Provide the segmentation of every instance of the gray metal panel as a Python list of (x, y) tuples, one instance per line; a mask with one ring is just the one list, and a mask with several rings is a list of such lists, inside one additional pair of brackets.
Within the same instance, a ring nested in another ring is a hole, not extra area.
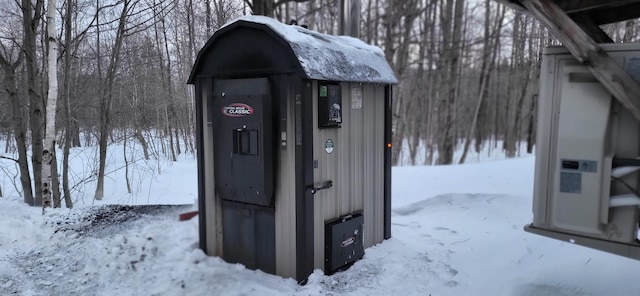
[[(291, 88), (286, 88), (286, 95), (281, 96), (285, 101), (286, 119), (286, 134), (285, 138), (286, 144), (286, 148), (279, 147), (279, 156), (277, 174), (276, 178), (275, 199), (276, 217), (275, 215), (276, 236), (276, 273), (284, 277), (296, 278), (296, 212), (295, 189), (295, 131), (294, 108), (293, 99), (296, 95), (291, 92)], [(282, 142), (282, 135), (277, 135), (280, 139), (275, 142)]]
[(365, 226), (365, 240), (364, 244), (365, 248), (381, 242), (384, 238), (384, 132), (384, 85), (367, 84), (363, 86), (362, 98), (368, 98), (367, 103), (363, 102), (362, 110), (364, 116), (362, 122), (359, 124), (362, 131), (360, 140), (364, 143), (361, 150), (364, 157), (363, 166), (359, 173), (363, 175), (363, 188), (364, 192), (363, 199)]
[(640, 260), (640, 244), (637, 240), (631, 243), (623, 243), (594, 238), (585, 236), (557, 231), (551, 231), (543, 228), (539, 228), (532, 225), (527, 225), (524, 229), (525, 231), (552, 238), (591, 248), (597, 249), (606, 252), (630, 258)]
[[(213, 148), (213, 128), (207, 121), (205, 112), (205, 119), (201, 122), (203, 131), (203, 146), (205, 147), (202, 152), (204, 157), (204, 170), (205, 178), (209, 178), (205, 184), (205, 196), (201, 196), (205, 201), (205, 209), (199, 209), (206, 212), (206, 251), (208, 255), (217, 256), (221, 254), (221, 246), (218, 234), (219, 219), (218, 210), (216, 205), (215, 184), (212, 177), (214, 173)], [(208, 110), (212, 88), (211, 79), (202, 79), (201, 94), (196, 94), (202, 96), (202, 110)]]
[(555, 126), (553, 112), (554, 106), (554, 95), (556, 86), (555, 79), (555, 67), (557, 56), (545, 56), (542, 62), (540, 88), (538, 100), (538, 114), (536, 138), (536, 151), (534, 184), (533, 195), (533, 225), (540, 227), (547, 227), (547, 219), (549, 187), (549, 176), (554, 174), (552, 170), (553, 166), (550, 162), (553, 157), (550, 154), (556, 153), (552, 149), (555, 145), (555, 133), (552, 127)]
[(269, 207), (265, 207), (223, 200), (222, 205), (223, 232), (224, 240), (224, 250), (223, 259), (228, 262), (233, 263), (240, 263), (251, 269), (259, 269), (265, 272), (273, 274), (276, 270), (274, 209)]
[[(333, 187), (318, 192), (315, 196), (314, 225), (315, 245), (314, 268), (324, 268), (324, 256), (325, 238), (324, 231), (325, 221), (361, 211), (364, 217), (364, 246), (368, 247), (382, 241), (384, 236), (384, 86), (371, 84), (349, 83), (342, 83), (342, 127), (338, 128), (314, 129), (314, 158), (319, 165), (314, 171), (314, 183), (319, 184), (329, 180), (333, 181)], [(317, 92), (318, 82), (313, 81), (313, 95), (314, 108), (317, 108)], [(325, 149), (325, 142), (330, 139), (334, 144), (333, 150), (329, 154)], [(317, 126), (317, 112), (314, 112), (313, 124)], [(354, 101), (352, 95), (361, 96), (361, 101)]]
[[(371, 133), (374, 135), (373, 146), (369, 147), (373, 156), (371, 159), (375, 161), (374, 175), (367, 187), (374, 188), (373, 196), (374, 210), (373, 225), (372, 229), (373, 233), (370, 241), (365, 240), (365, 248), (384, 241), (385, 206), (384, 199), (384, 182), (385, 178), (384, 171), (384, 152), (386, 143), (384, 138), (385, 114), (385, 105), (384, 101), (385, 93), (385, 85), (376, 84), (372, 85), (374, 89), (372, 95), (375, 99), (375, 106), (373, 122), (375, 123), (370, 126)], [(366, 198), (364, 202), (369, 202)]]
[[(607, 44), (599, 44), (602, 48), (612, 54), (612, 52), (618, 52), (633, 51), (635, 52), (640, 51), (640, 43), (611, 43)], [(575, 59), (571, 54), (567, 48), (562, 46), (551, 46), (553, 47), (548, 47), (543, 50), (543, 55), (555, 55), (566, 54), (569, 58)]]
[[(557, 64), (556, 80), (560, 88), (555, 98), (560, 101), (557, 111), (553, 113), (557, 118), (557, 138), (556, 155), (551, 159), (550, 166), (555, 166), (553, 193), (550, 200), (552, 211), (550, 212), (551, 226), (563, 229), (586, 233), (601, 234), (604, 230), (604, 225), (600, 223), (601, 213), (602, 186), (608, 186), (609, 180), (602, 180), (602, 164), (604, 157), (608, 152), (605, 146), (608, 138), (608, 125), (611, 102), (611, 96), (605, 88), (598, 82), (570, 82), (571, 73), (589, 73), (588, 69), (580, 65), (574, 60), (560, 60)], [(592, 172), (582, 172), (567, 168), (562, 165), (563, 160), (593, 161), (601, 164), (596, 173)], [(566, 188), (568, 183), (575, 185), (579, 184), (581, 188)], [(569, 190), (562, 191), (562, 186)]]

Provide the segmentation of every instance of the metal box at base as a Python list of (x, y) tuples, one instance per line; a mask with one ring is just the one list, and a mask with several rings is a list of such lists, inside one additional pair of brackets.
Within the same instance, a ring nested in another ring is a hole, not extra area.
[(363, 238), (363, 229), (364, 219), (361, 214), (354, 215), (325, 223), (325, 271), (329, 273), (337, 270), (363, 257), (364, 253)]

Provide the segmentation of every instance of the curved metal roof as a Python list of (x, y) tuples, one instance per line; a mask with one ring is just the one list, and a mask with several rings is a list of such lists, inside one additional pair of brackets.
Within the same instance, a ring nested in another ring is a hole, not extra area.
[[(360, 40), (349, 36), (338, 36), (323, 34), (300, 26), (284, 24), (271, 18), (262, 16), (244, 16), (223, 26), (211, 39), (216, 39), (218, 34), (227, 34), (236, 26), (261, 26), (275, 33), (291, 47), (293, 53), (306, 77), (310, 79), (322, 80), (379, 83), (394, 84), (398, 82), (381, 49), (378, 47), (367, 44)], [(210, 41), (203, 48), (199, 54), (191, 74), (189, 81), (191, 83), (198, 70), (201, 55), (205, 54), (212, 42)]]

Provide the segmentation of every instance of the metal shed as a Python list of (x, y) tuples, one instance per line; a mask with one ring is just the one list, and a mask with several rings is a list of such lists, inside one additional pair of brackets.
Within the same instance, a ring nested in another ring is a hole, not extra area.
[(244, 16), (218, 30), (200, 51), (188, 82), (195, 85), (196, 117), (197, 121), (200, 246), (207, 254), (218, 256), (229, 262), (242, 263), (247, 267), (303, 281), (316, 268), (332, 273), (364, 256), (364, 249), (390, 237), (391, 115), (392, 85), (397, 81), (381, 50), (352, 37), (325, 35), (299, 26), (287, 25), (263, 16)]
[(614, 41), (602, 30), (601, 25), (628, 20), (640, 17), (640, 0), (599, 1), (595, 0), (567, 1), (537, 0), (500, 0), (537, 18), (564, 44), (563, 48), (547, 48), (542, 58), (538, 115), (538, 130), (533, 205), (533, 222), (524, 229), (537, 234), (640, 260), (640, 242), (638, 238), (640, 214), (640, 123), (640, 43), (610, 44)]

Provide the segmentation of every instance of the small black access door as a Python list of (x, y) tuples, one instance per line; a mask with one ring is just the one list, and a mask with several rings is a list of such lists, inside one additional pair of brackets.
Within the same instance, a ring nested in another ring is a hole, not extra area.
[(270, 86), (267, 78), (253, 78), (249, 79), (237, 79), (215, 80), (211, 108), (209, 112), (212, 119), (214, 134), (214, 163), (216, 192), (222, 200), (223, 258), (228, 262), (244, 264), (247, 268), (260, 269), (266, 272), (275, 273), (275, 225), (273, 201), (274, 197), (274, 171), (273, 124), (272, 115), (273, 107)]

